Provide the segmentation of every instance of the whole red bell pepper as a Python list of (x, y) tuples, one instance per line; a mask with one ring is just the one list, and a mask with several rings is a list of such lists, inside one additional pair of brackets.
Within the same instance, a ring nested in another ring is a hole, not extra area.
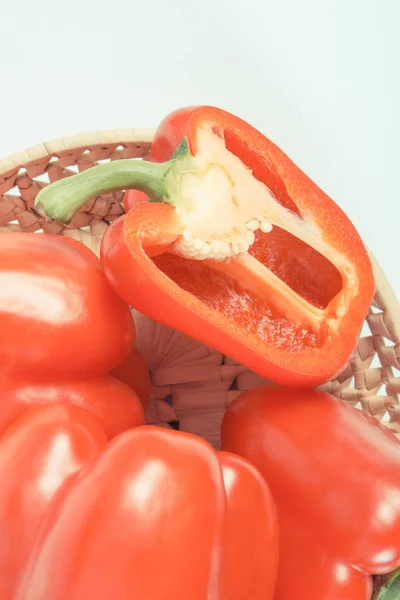
[(280, 551), (277, 583), (273, 600), (291, 600), (295, 598), (311, 600), (371, 600), (372, 585), (371, 576), (352, 567), (345, 561), (339, 559), (327, 551), (325, 543), (316, 539), (313, 526), (292, 515), (280, 507), (278, 514), (280, 541)]
[(111, 376), (126, 384), (136, 392), (145, 410), (147, 409), (151, 393), (151, 380), (147, 364), (142, 354), (136, 347), (132, 347), (132, 349), (123, 361), (110, 371)]
[(335, 376), (350, 358), (374, 293), (374, 279), (368, 254), (356, 230), (343, 211), (278, 148), (257, 130), (234, 115), (213, 107), (200, 106), (181, 109), (167, 116), (156, 131), (149, 161), (126, 160), (100, 165), (42, 189), (36, 201), (36, 208), (51, 218), (67, 222), (88, 199), (111, 190), (131, 188), (147, 193), (151, 202), (137, 202), (128, 193), (125, 203), (130, 212), (109, 227), (102, 244), (102, 263), (109, 281), (123, 299), (142, 313), (218, 349), (272, 381), (295, 386), (315, 386)]
[(274, 503), (264, 479), (247, 461), (226, 453), (217, 454), (205, 441), (192, 435), (165, 429), (145, 426), (122, 433), (108, 443), (95, 460), (63, 487), (54, 499), (43, 521), (27, 566), (21, 578), (16, 599), (21, 600), (77, 600), (93, 598), (100, 600), (138, 598), (157, 600), (205, 600), (248, 600), (250, 592), (252, 600), (273, 600), (278, 558), (278, 530)]
[(276, 596), (273, 593), (277, 575), (279, 540), (275, 504), (262, 476), (251, 464), (239, 456), (226, 452), (218, 452), (227, 499), (226, 520), (226, 529), (224, 541), (225, 560), (224, 591), (223, 598), (227, 600), (246, 600), (250, 599), (265, 600)]
[(100, 451), (106, 444), (107, 438), (97, 419), (80, 407), (55, 404), (50, 406), (35, 407), (17, 420), (0, 439), (0, 523), (1, 533), (0, 556), (0, 599), (5, 600), (14, 600), (19, 581), (24, 572), (45, 515), (53, 499), (73, 476), (95, 459)]
[(121, 432), (133, 426), (144, 424), (144, 412), (143, 407), (137, 396), (129, 386), (110, 376), (104, 375), (86, 380), (80, 380), (60, 381), (49, 378), (45, 383), (39, 382), (24, 382), (7, 378), (0, 378), (0, 435), (20, 416), (32, 407), (57, 402), (65, 404), (79, 406), (89, 411), (100, 419), (109, 439)]
[(21, 414), (35, 405), (60, 401), (85, 407), (102, 420), (110, 437), (129, 427), (144, 423), (144, 411), (135, 392), (107, 373), (125, 360), (134, 342), (135, 328), (129, 308), (109, 286), (96, 256), (81, 244), (70, 239), (52, 235), (35, 235), (27, 233), (1, 233), (0, 241), (0, 434)]
[(313, 390), (295, 390), (270, 386), (253, 390), (239, 396), (227, 410), (222, 425), (222, 448), (245, 457), (255, 465), (267, 480), (275, 500), (282, 530), (280, 566), (276, 600), (288, 600), (296, 596), (299, 586), (306, 586), (308, 600), (335, 599), (362, 600), (370, 596), (371, 581), (362, 575), (386, 573), (400, 565), (400, 447), (395, 436), (374, 418), (328, 394)]

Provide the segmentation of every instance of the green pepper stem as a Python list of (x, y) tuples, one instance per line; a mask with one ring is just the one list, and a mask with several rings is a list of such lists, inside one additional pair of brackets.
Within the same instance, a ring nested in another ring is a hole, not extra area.
[(39, 212), (43, 213), (48, 217), (62, 223), (69, 223), (77, 211), (89, 200), (101, 194), (128, 189), (136, 189), (147, 193), (150, 200), (161, 202), (167, 200), (166, 178), (176, 159), (163, 163), (154, 163), (141, 160), (124, 159), (104, 164), (98, 165), (85, 171), (50, 184), (41, 190), (36, 198), (35, 207)]
[(371, 600), (400, 600), (400, 567), (394, 571), (386, 575), (374, 577), (374, 592)]

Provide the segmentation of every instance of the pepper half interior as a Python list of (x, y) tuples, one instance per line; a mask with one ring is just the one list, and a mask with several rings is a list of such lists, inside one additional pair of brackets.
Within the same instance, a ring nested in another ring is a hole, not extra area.
[(257, 180), (241, 160), (227, 149), (222, 135), (207, 127), (199, 133), (197, 159), (198, 169), (194, 172), (182, 172), (179, 188), (180, 192), (175, 204), (180, 219), (186, 228), (169, 252), (153, 258), (154, 264), (182, 289), (192, 294), (208, 307), (219, 312), (264, 340), (268, 345), (294, 352), (302, 351), (322, 346), (335, 328), (338, 318), (345, 313), (347, 304), (356, 292), (356, 282), (351, 265), (341, 254), (326, 243), (320, 230), (312, 219), (300, 214), (295, 205), (288, 207), (278, 200), (267, 186)]

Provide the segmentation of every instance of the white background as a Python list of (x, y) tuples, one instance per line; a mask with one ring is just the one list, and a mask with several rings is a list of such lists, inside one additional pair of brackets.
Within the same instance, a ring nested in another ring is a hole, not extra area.
[(236, 6), (232, 0), (103, 0), (72, 0), (61, 2), (46, 0), (0, 0), (0, 158), (31, 145), (68, 134), (100, 129), (134, 127), (155, 127), (169, 111), (188, 104), (215, 104), (249, 121), (274, 141), (347, 212), (368, 245), (378, 257), (396, 292), (400, 296), (400, 272), (397, 265), (400, 248), (399, 168), (400, 110), (400, 0), (238, 0)]

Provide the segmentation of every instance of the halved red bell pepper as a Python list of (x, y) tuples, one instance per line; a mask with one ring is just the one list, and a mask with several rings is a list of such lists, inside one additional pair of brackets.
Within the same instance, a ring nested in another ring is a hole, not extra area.
[(20, 415), (33, 406), (46, 403), (61, 402), (83, 406), (101, 418), (110, 437), (129, 427), (144, 423), (144, 411), (135, 392), (123, 383), (106, 374), (125, 360), (134, 342), (135, 330), (132, 316), (128, 307), (109, 286), (96, 256), (81, 244), (65, 237), (50, 235), (35, 235), (28, 233), (1, 233), (0, 241), (0, 434)]
[(52, 218), (68, 222), (79, 207), (92, 197), (110, 190), (132, 188), (145, 192), (152, 202), (140, 202), (128, 192), (125, 203), (129, 213), (109, 227), (102, 244), (102, 263), (109, 281), (121, 297), (138, 310), (156, 320), (181, 331), (221, 351), (275, 382), (298, 386), (315, 386), (335, 376), (350, 358), (374, 293), (374, 279), (368, 254), (355, 228), (342, 210), (275, 145), (246, 122), (220, 109), (202, 106), (181, 109), (167, 116), (156, 132), (149, 161), (125, 160), (99, 166), (53, 184), (42, 190), (37, 198), (36, 207)]
[(371, 582), (352, 570), (367, 574), (386, 573), (400, 565), (400, 446), (395, 436), (374, 418), (328, 394), (312, 390), (297, 390), (271, 387), (252, 390), (239, 396), (227, 410), (222, 425), (222, 449), (241, 455), (251, 461), (266, 478), (273, 494), (282, 528), (280, 565), (277, 599), (288, 600), (296, 596), (299, 585), (308, 585), (307, 598), (313, 600), (329, 598), (363, 600), (371, 590)]
[(42, 525), (19, 589), (18, 600), (79, 600), (93, 598), (100, 600), (136, 598), (158, 600), (248, 600), (250, 590), (252, 600), (272, 600), (275, 583), (278, 557), (278, 531), (274, 503), (264, 480), (254, 467), (239, 457), (216, 453), (205, 441), (189, 434), (145, 426), (120, 434), (101, 451), (97, 459), (72, 480), (66, 491), (55, 498)]
[(34, 408), (17, 420), (0, 439), (0, 523), (1, 533), (0, 556), (0, 599), (5, 600), (13, 600), (20, 580), (24, 572), (43, 520), (53, 499), (73, 476), (95, 459), (100, 451), (106, 444), (107, 438), (97, 419), (80, 407), (55, 404), (50, 406), (42, 406)]

